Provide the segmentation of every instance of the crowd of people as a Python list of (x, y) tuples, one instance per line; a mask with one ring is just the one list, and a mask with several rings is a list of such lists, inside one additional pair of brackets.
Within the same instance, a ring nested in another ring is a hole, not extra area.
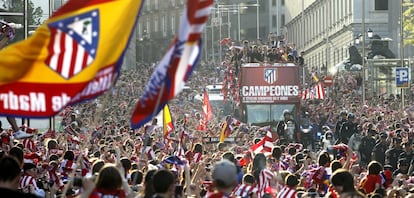
[[(345, 71), (336, 75), (333, 87), (325, 100), (304, 100), (298, 118), (307, 115), (316, 132), (322, 133), (321, 148), (303, 146), (300, 141), (282, 143), (276, 138), (270, 153), (252, 153), (251, 146), (263, 140), (263, 132), (269, 129), (250, 126), (233, 118), (230, 136), (237, 141), (219, 143), (213, 139), (218, 137), (227, 118), (216, 117), (208, 123), (206, 130), (196, 130), (202, 119), (202, 102), (194, 100), (194, 96), (202, 91), (205, 85), (237, 78), (240, 63), (244, 61), (254, 62), (275, 61), (296, 62), (301, 66), (303, 54), (297, 53), (295, 46), (270, 36), (268, 42), (256, 42), (244, 41), (239, 44), (229, 44), (229, 50), (222, 64), (209, 61), (200, 62), (186, 85), (190, 87), (169, 103), (176, 130), (164, 138), (161, 120), (155, 119), (140, 129), (132, 130), (129, 124), (130, 115), (154, 68), (150, 65), (143, 65), (137, 70), (124, 71), (112, 89), (97, 99), (66, 108), (61, 112), (62, 121), (60, 129), (42, 131), (35, 130), (23, 125), (20, 130), (34, 135), (23, 139), (13, 139), (12, 131), (3, 122), (0, 164), (0, 195), (9, 195), (15, 197), (143, 197), (276, 197), (280, 198), (299, 197), (410, 197), (414, 191), (413, 162), (414, 107), (409, 103), (403, 110), (400, 106), (402, 97), (391, 95), (378, 97), (374, 103), (359, 100), (361, 92), (360, 74)], [(236, 100), (237, 81), (231, 80), (232, 85), (225, 97)], [(309, 77), (309, 84), (314, 79)]]

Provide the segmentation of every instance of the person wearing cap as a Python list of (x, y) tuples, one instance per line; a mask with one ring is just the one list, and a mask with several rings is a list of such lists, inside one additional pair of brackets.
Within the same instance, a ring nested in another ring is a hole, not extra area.
[(277, 195), (276, 198), (296, 198), (297, 191), (296, 189), (300, 182), (299, 181), (298, 177), (292, 174), (289, 174), (285, 179), (285, 185)]
[(393, 137), (391, 143), (392, 143), (390, 148), (385, 152), (386, 155), (385, 164), (388, 164), (392, 166), (393, 167), (393, 171), (397, 169), (397, 165), (400, 155), (403, 151), (401, 145), (402, 140), (400, 138), (396, 137)]
[(213, 192), (209, 192), (206, 197), (209, 198), (214, 198), (231, 197), (231, 194), (237, 183), (237, 169), (233, 162), (228, 161), (230, 160), (223, 159), (215, 164), (212, 173), (213, 184), (215, 187), (215, 191)]
[(361, 143), (359, 148), (360, 156), (360, 165), (364, 167), (369, 164), (372, 158), (372, 151), (376, 144), (375, 136), (377, 132), (374, 130), (368, 130), (366, 135), (363, 136), (361, 140)]
[(378, 161), (382, 165), (386, 164), (385, 163), (385, 157), (386, 159), (385, 153), (388, 147), (387, 142), (387, 138), (388, 136), (385, 132), (381, 132), (380, 135), (380, 140), (375, 146), (372, 152), (372, 160)]
[(337, 143), (341, 143), (348, 144), (351, 136), (359, 131), (358, 130), (357, 126), (359, 125), (355, 122), (355, 116), (353, 113), (349, 113), (347, 119), (347, 121), (343, 123), (341, 128), (340, 129), (339, 134), (339, 138)]
[(36, 180), (38, 176), (37, 173), (37, 168), (35, 164), (33, 163), (24, 163), (23, 168), (23, 175), (21, 178), (20, 183), (20, 187), (23, 191), (24, 192), (31, 193), (35, 195), (40, 197), (44, 197), (45, 196), (45, 192), (37, 186)]
[(340, 130), (344, 122), (345, 123), (347, 120), (347, 112), (346, 110), (342, 110), (340, 113), (339, 118), (336, 124), (334, 133), (334, 137), (335, 139), (339, 139), (340, 136), (339, 135)]

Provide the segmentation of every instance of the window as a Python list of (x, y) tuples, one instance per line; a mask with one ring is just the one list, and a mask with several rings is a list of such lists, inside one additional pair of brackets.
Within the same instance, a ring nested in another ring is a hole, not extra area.
[(146, 11), (150, 11), (151, 7), (151, 6), (150, 2), (147, 2), (145, 3)]
[(139, 38), (143, 37), (143, 27), (141, 22), (139, 22), (138, 25), (138, 37), (141, 37)]
[(375, 0), (375, 10), (388, 10), (388, 0)]
[(159, 8), (159, 2), (160, 1), (156, 0), (154, 2), (154, 7), (157, 11)]
[(281, 0), (281, 5), (284, 6), (285, 4), (285, 0)]
[(150, 20), (148, 16), (146, 19), (146, 25), (145, 23), (146, 29), (145, 27), (146, 32), (146, 36), (149, 37), (150, 35), (150, 31), (151, 33), (150, 28)]
[(285, 25), (285, 16), (283, 13), (281, 16), (280, 23), (280, 27), (284, 27)]
[(154, 32), (158, 32), (159, 30), (159, 23), (158, 16), (154, 16)]
[(171, 16), (171, 31), (174, 35), (175, 33), (175, 16), (173, 13)]
[(277, 21), (277, 19), (276, 15), (272, 15), (272, 28), (277, 27), (278, 26)]
[(165, 15), (163, 15), (162, 18), (162, 23), (161, 21), (162, 25), (162, 31), (163, 37), (166, 37), (167, 31), (167, 20)]
[(272, 6), (277, 6), (277, 0), (272, 0)]

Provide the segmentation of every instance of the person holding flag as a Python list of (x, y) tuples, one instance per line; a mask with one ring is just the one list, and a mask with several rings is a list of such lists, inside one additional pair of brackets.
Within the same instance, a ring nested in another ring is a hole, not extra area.
[(203, 116), (201, 121), (198, 127), (197, 126), (197, 130), (204, 131), (208, 130), (207, 129), (208, 122), (212, 120), (214, 118), (214, 114), (212, 110), (212, 109), (206, 89), (204, 89), (203, 98), (203, 103), (202, 107), (203, 111)]
[(226, 121), (222, 124), (220, 136), (220, 143), (222, 143), (226, 140), (224, 139), (227, 138), (230, 134), (232, 129), (231, 124), (233, 121), (233, 119), (230, 115), (226, 117)]

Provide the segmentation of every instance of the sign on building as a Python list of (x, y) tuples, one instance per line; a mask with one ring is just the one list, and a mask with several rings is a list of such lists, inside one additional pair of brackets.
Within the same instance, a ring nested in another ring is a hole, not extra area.
[(397, 89), (398, 88), (408, 88), (409, 86), (409, 69), (404, 67), (397, 67), (396, 70), (396, 75), (395, 80)]

